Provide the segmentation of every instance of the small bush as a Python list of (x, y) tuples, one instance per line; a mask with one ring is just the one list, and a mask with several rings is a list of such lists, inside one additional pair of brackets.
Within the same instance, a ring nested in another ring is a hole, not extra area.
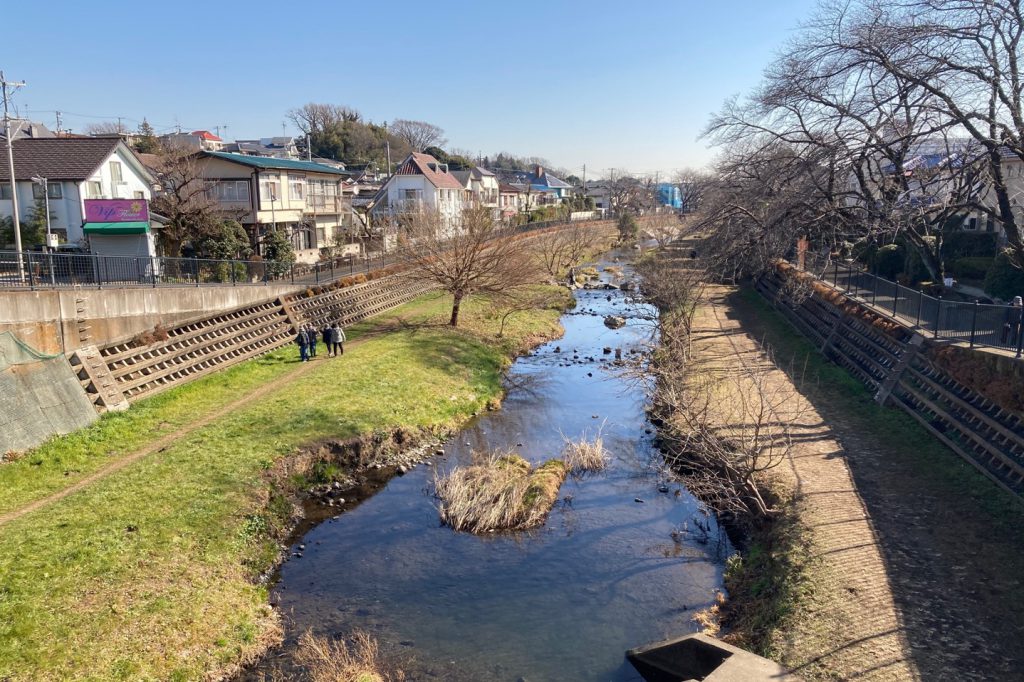
[(991, 260), (997, 255), (997, 236), (995, 232), (987, 232), (975, 233), (958, 231), (946, 235), (943, 242), (942, 251), (945, 258), (951, 260), (958, 260), (964, 258), (977, 258), (986, 257)]
[(354, 276), (346, 276), (341, 278), (340, 283), (340, 287), (349, 287), (354, 285)]
[(1015, 266), (1008, 251), (1004, 251), (997, 256), (992, 266), (988, 271), (984, 283), (984, 290), (991, 295), (1005, 300), (1009, 300), (1018, 295), (1024, 295), (1024, 270)]
[(961, 279), (984, 280), (994, 261), (993, 257), (977, 256), (960, 258), (952, 263), (950, 268), (954, 277)]
[(878, 275), (887, 279), (894, 279), (900, 273), (904, 271), (906, 257), (906, 253), (902, 246), (897, 244), (890, 244), (879, 248), (874, 255), (874, 266)]
[(367, 278), (366, 275), (360, 273), (352, 277), (353, 283), (357, 285), (367, 282)]

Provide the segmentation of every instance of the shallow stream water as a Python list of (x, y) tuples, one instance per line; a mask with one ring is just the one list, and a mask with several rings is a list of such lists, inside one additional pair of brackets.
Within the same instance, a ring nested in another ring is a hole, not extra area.
[[(691, 616), (712, 603), (729, 545), (724, 533), (683, 488), (662, 478), (645, 413), (643, 388), (612, 368), (613, 354), (603, 354), (603, 348), (621, 348), (624, 357), (651, 340), (653, 308), (631, 301), (625, 291), (596, 289), (576, 291), (577, 307), (562, 317), (566, 335), (515, 361), (509, 376), (510, 391), (501, 410), (484, 414), (445, 445), (445, 454), (391, 481), (375, 495), (333, 520), (310, 530), (300, 541), (305, 547), (302, 558), (284, 563), (272, 597), (284, 616), (288, 637), (280, 663), (286, 672), (289, 647), (304, 630), (334, 636), (363, 628), (377, 637), (385, 653), (396, 658), (410, 680), (543, 680), (620, 681), (641, 679), (623, 657), (627, 648), (697, 630)], [(606, 471), (566, 481), (545, 526), (530, 532), (477, 537), (441, 526), (432, 492), (433, 472), (469, 462), (473, 449), (512, 448), (534, 463), (558, 456), (566, 438), (597, 435), (599, 429), (612, 459)], [(602, 323), (607, 314), (626, 316), (627, 326), (613, 331)], [(630, 278), (629, 266), (609, 260), (597, 265), (622, 267)], [(602, 281), (622, 281), (603, 271)]]

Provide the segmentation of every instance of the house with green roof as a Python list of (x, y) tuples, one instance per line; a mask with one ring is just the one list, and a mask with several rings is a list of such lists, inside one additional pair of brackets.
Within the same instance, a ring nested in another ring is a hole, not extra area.
[(345, 170), (319, 163), (290, 159), (254, 156), (225, 152), (204, 151), (198, 154), (202, 177), (208, 184), (208, 195), (216, 201), (222, 212), (235, 218), (246, 228), (257, 251), (261, 253), (263, 239), (272, 230), (281, 231), (291, 239), (299, 262), (315, 262), (320, 258), (321, 250), (334, 245), (359, 226), (352, 210), (350, 197), (343, 195), (342, 182), (351, 175)]

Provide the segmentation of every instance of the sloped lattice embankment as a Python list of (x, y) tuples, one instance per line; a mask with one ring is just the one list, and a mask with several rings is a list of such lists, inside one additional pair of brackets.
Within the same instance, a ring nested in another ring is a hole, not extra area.
[[(955, 381), (918, 350), (929, 341), (910, 328), (900, 327), (891, 332), (869, 322), (879, 316), (852, 299), (845, 299), (843, 309), (815, 292), (795, 298), (784, 285), (784, 275), (774, 273), (759, 279), (757, 290), (776, 306), (789, 321), (818, 346), (826, 357), (843, 367), (875, 393), (876, 401), (902, 408), (942, 442), (1000, 486), (1017, 495), (1024, 496), (1024, 423), (1019, 415)], [(858, 306), (856, 312), (850, 313), (850, 305)]]

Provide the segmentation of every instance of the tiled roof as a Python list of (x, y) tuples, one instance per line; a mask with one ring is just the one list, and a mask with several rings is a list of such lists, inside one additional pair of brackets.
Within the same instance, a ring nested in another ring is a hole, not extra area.
[(203, 156), (217, 158), (255, 168), (304, 171), (340, 175), (351, 175), (351, 173), (328, 166), (316, 163), (296, 160), (270, 157), (254, 156), (224, 152), (202, 152)]
[(222, 141), (222, 138), (219, 137), (208, 131), (204, 130), (199, 130), (191, 132), (191, 134), (199, 137), (204, 140), (209, 141)]
[(525, 190), (519, 188), (513, 185), (504, 183), (499, 183), (499, 191), (502, 193), (523, 193)]
[(433, 169), (438, 167), (439, 163), (433, 156), (421, 153), (411, 153), (396, 171), (395, 175), (422, 175), (437, 188), (464, 189), (463, 185), (451, 173)]
[(451, 171), (451, 175), (453, 175), (460, 183), (463, 187), (467, 187), (469, 185), (469, 181), (473, 174), (472, 171), (464, 170), (462, 171)]
[[(13, 152), (16, 180), (30, 180), (34, 176), (40, 176), (52, 180), (82, 181), (92, 176), (101, 163), (108, 157), (121, 142), (120, 137), (89, 137), (85, 138), (26, 138), (13, 140)], [(10, 180), (7, 163), (0, 163), (0, 180)]]

